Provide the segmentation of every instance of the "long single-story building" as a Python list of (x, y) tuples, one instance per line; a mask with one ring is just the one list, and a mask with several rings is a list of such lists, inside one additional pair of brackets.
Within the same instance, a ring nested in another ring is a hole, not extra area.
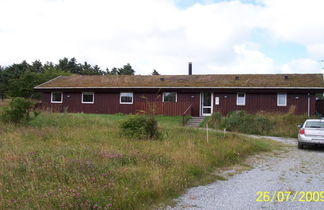
[(316, 93), (324, 93), (323, 74), (253, 74), (223, 75), (192, 75), (160, 75), (154, 76), (132, 75), (82, 76), (81, 75), (61, 76), (40, 85), (34, 88), (42, 93), (41, 102), (41, 108), (56, 111), (111, 114), (118, 113), (132, 114), (136, 113), (151, 112), (164, 115), (181, 115), (185, 113), (194, 116), (208, 116), (215, 112), (226, 113), (237, 110), (245, 110), (251, 113), (263, 112), (288, 112), (293, 105), (296, 114), (315, 115)]

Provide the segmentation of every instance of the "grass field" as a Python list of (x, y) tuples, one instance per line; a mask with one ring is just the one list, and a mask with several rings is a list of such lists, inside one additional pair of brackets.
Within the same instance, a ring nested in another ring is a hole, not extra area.
[(248, 155), (277, 148), (279, 144), (266, 140), (249, 138), (231, 134), (224, 136), (215, 132), (209, 133), (209, 142), (206, 141), (205, 131), (181, 127), (181, 117), (158, 117), (159, 125), (163, 136), (162, 140), (155, 141), (131, 139), (120, 136), (118, 126), (118, 120), (123, 119), (125, 115), (58, 114), (42, 113), (27, 126), (19, 126), (0, 124), (0, 209), (97, 209), (147, 209), (159, 203), (175, 197), (191, 186), (207, 183), (218, 178), (211, 173), (215, 168), (238, 162)]

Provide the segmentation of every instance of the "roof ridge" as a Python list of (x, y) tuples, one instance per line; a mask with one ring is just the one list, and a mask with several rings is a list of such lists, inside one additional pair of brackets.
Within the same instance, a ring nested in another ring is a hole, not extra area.
[(47, 81), (36, 86), (33, 88), (38, 88), (38, 87), (46, 84), (59, 78), (63, 76), (64, 75), (60, 75), (56, 77)]

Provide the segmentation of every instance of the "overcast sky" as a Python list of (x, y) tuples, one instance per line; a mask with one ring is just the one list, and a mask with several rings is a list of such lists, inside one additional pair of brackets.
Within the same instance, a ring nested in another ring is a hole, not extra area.
[(202, 0), (23, 0), (0, 0), (0, 65), (4, 66), (24, 60), (31, 61), (36, 60), (57, 62), (62, 57), (74, 57), (80, 62), (87, 61), (91, 64), (97, 64), (101, 67), (110, 69), (114, 66), (118, 67), (130, 62), (137, 74), (150, 74), (154, 68), (162, 74), (187, 74), (187, 65), (189, 61), (193, 62), (193, 74), (241, 73), (323, 73), (324, 62), (319, 62), (324, 59), (324, 0), (318, 0)]

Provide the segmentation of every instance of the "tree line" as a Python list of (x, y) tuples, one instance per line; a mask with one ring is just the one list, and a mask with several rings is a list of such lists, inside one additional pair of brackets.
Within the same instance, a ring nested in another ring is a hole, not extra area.
[[(35, 92), (33, 88), (38, 85), (56, 77), (60, 75), (69, 75), (73, 74), (84, 75), (135, 75), (135, 71), (129, 63), (120, 68), (113, 67), (110, 71), (107, 67), (104, 71), (97, 65), (93, 66), (86, 62), (82, 63), (78, 63), (75, 58), (64, 58), (59, 60), (56, 64), (49, 62), (43, 63), (38, 60), (36, 60), (30, 64), (28, 62), (24, 61), (20, 63), (4, 67), (0, 66), (0, 98), (11, 97), (39, 98), (38, 92)], [(159, 73), (155, 70), (153, 70), (152, 75), (159, 75)]]

